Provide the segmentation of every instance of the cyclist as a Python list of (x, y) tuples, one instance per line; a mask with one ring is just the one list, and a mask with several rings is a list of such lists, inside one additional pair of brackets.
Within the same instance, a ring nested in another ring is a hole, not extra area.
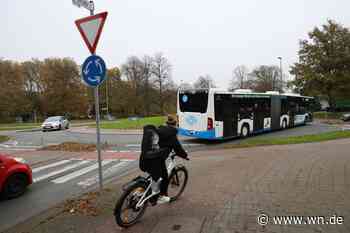
[(167, 194), (167, 189), (169, 181), (167, 171), (166, 162), (165, 162), (172, 150), (174, 150), (177, 155), (186, 158), (188, 157), (188, 155), (181, 145), (177, 137), (177, 124), (176, 119), (172, 116), (168, 114), (166, 125), (160, 126), (156, 129), (159, 139), (158, 146), (159, 144), (159, 155), (155, 158), (149, 159), (146, 163), (146, 169), (151, 176), (154, 181), (159, 181), (155, 184), (161, 187), (152, 187), (152, 191), (158, 193), (159, 191), (159, 195), (157, 200), (157, 204), (162, 204), (171, 201)]

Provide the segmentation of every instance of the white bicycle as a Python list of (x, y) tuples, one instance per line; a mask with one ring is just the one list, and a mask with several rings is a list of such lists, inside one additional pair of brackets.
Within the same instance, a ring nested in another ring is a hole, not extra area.
[[(155, 198), (158, 194), (152, 193), (151, 187), (154, 182), (150, 175), (146, 176), (148, 177), (139, 176), (134, 179), (123, 186), (123, 193), (117, 202), (114, 210), (114, 214), (116, 222), (119, 226), (126, 228), (131, 226), (135, 224), (143, 215), (152, 197)], [(180, 157), (175, 154), (171, 154), (168, 159), (168, 164), (167, 168), (169, 177), (168, 194), (170, 198), (170, 202), (177, 200), (184, 190), (186, 186), (188, 179), (188, 172), (185, 166), (180, 164), (176, 164), (175, 156)], [(152, 201), (152, 206), (156, 205), (156, 201)]]

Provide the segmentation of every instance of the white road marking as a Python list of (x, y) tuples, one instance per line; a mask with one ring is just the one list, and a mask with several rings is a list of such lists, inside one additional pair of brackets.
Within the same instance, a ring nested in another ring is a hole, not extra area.
[(69, 160), (64, 160), (54, 163), (39, 167), (32, 169), (33, 174), (34, 173), (50, 168), (55, 167), (60, 165), (65, 164), (71, 161)]
[[(103, 177), (105, 177), (112, 173), (116, 171), (120, 168), (125, 166), (128, 162), (127, 161), (123, 161), (123, 162), (118, 163), (109, 168), (103, 172)], [(97, 175), (90, 177), (85, 180), (79, 182), (77, 185), (84, 187), (84, 188), (92, 185), (98, 182), (98, 175)]]
[(78, 167), (82, 165), (91, 162), (89, 161), (81, 161), (81, 162), (71, 165), (67, 166), (62, 169), (46, 174), (41, 176), (37, 178), (34, 178), (33, 181), (34, 183), (37, 182), (44, 180), (51, 177), (59, 174), (72, 169)]
[[(98, 168), (98, 163), (95, 164), (90, 166), (79, 170), (75, 172), (71, 173), (67, 175), (56, 179), (51, 182), (58, 184), (64, 183), (70, 180), (85, 174)], [(106, 165), (112, 162), (113, 161), (102, 161), (102, 166)]]
[(138, 144), (130, 144), (126, 145), (126, 147), (140, 147), (142, 145)]

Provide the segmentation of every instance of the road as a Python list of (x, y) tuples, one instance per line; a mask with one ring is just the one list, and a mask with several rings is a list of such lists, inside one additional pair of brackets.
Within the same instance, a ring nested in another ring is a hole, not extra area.
[[(46, 145), (59, 144), (65, 142), (92, 143), (96, 143), (96, 135), (93, 133), (84, 133), (68, 130), (64, 131), (53, 131), (44, 133), (40, 131), (30, 132), (18, 132), (12, 131), (4, 132), (0, 132), (1, 135), (6, 135), (12, 137), (12, 141), (6, 143), (0, 144), (0, 149), (16, 149), (21, 150), (36, 149)], [(138, 152), (140, 150), (140, 146), (142, 135), (138, 134), (121, 134), (101, 133), (101, 142), (110, 145), (110, 148), (115, 151), (134, 151)], [(290, 129), (283, 131), (278, 131), (256, 136), (257, 137), (277, 137), (292, 136), (310, 134), (315, 134), (335, 130), (338, 128), (329, 125), (317, 123), (313, 123), (305, 126)], [(180, 137), (180, 140), (187, 149), (204, 149), (205, 146), (218, 145), (217, 141), (209, 141), (193, 139), (184, 137)], [(236, 143), (241, 141), (236, 139), (234, 140), (229, 140), (221, 141), (219, 144)]]
[[(18, 199), (0, 202), (0, 209), (5, 211), (0, 211), (0, 232), (6, 228), (12, 226), (53, 206), (62, 201), (87, 191), (95, 189), (98, 184), (96, 153), (78, 153), (58, 152), (36, 151), (35, 149), (41, 146), (44, 139), (44, 145), (51, 144), (57, 144), (67, 141), (71, 141), (85, 143), (95, 143), (95, 135), (68, 131), (55, 131), (43, 134), (42, 132), (8, 132), (5, 134), (14, 138), (14, 141), (0, 145), (0, 151), (6, 151), (18, 157), (24, 157), (33, 167), (34, 183), (26, 194)], [(108, 182), (119, 177), (132, 169), (137, 169), (138, 164), (137, 160), (140, 148), (140, 143), (142, 135), (122, 135), (102, 134), (102, 142), (106, 142), (111, 145), (113, 150), (105, 151), (103, 155), (104, 160), (103, 169), (104, 178)], [(293, 135), (304, 135), (336, 130), (337, 128), (321, 124), (311, 124), (307, 126), (255, 136), (256, 137), (281, 137)], [(202, 151), (212, 148), (217, 148), (230, 143), (238, 143), (243, 139), (227, 140), (221, 143), (204, 141), (193, 139), (181, 138), (181, 140), (187, 150), (192, 151)]]
[[(26, 152), (23, 157), (32, 165), (34, 183), (29, 188), (25, 194), (17, 199), (0, 201), (0, 232), (31, 217), (36, 215), (45, 210), (67, 199), (97, 188), (98, 186), (98, 164), (96, 160), (90, 159), (88, 155), (80, 155), (76, 153), (65, 153), (52, 156), (52, 155), (43, 158), (46, 152)], [(137, 161), (133, 159), (124, 159), (116, 154), (109, 154), (103, 162), (103, 171), (104, 183), (108, 183), (113, 179), (118, 179), (118, 177), (137, 167)]]

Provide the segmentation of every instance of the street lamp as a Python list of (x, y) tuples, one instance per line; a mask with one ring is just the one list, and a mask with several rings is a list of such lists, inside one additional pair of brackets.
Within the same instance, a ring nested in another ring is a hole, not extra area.
[(283, 80), (282, 65), (282, 57), (277, 57), (280, 61), (280, 77), (281, 87), (282, 89)]

